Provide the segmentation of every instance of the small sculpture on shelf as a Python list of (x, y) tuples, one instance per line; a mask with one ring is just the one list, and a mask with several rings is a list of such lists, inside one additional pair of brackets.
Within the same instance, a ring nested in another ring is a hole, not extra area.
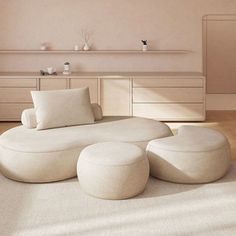
[(70, 67), (70, 63), (69, 62), (65, 62), (64, 65), (64, 69), (63, 73), (64, 75), (68, 75), (71, 74)]
[(147, 40), (141, 40), (141, 41), (143, 45), (141, 46), (143, 46), (142, 49), (143, 51), (147, 51), (148, 49), (148, 47)]
[(47, 67), (45, 71), (44, 70), (40, 70), (40, 74), (44, 76), (55, 75), (57, 75), (56, 69), (55, 69), (52, 67)]
[(49, 46), (47, 42), (45, 42), (41, 44), (40, 49), (40, 50), (45, 51), (49, 49)]

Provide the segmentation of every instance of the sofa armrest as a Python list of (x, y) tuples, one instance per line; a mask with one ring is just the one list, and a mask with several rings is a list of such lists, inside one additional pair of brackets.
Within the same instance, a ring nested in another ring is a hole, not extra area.
[(36, 128), (37, 124), (36, 117), (35, 109), (33, 108), (29, 109), (25, 109), (22, 113), (21, 117), (21, 121), (24, 127), (25, 126), (27, 128), (31, 129)]

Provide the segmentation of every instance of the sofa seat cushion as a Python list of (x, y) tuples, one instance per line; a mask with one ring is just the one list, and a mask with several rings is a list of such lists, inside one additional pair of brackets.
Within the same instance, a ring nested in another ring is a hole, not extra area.
[(94, 124), (68, 127), (38, 131), (34, 129), (30, 129), (20, 126), (9, 130), (0, 136), (0, 169), (3, 174), (9, 178), (20, 181), (27, 182), (49, 182), (67, 179), (76, 176), (76, 167), (79, 155), (82, 150), (89, 145), (101, 142), (108, 142), (112, 141), (119, 142), (133, 143), (145, 150), (147, 145), (150, 140), (170, 136), (172, 135), (171, 130), (163, 123), (153, 120), (141, 118), (117, 117), (105, 117), (104, 119)]
[(178, 129), (178, 134), (172, 137), (168, 137), (151, 141), (147, 147), (147, 154), (150, 162), (151, 174), (153, 176), (160, 179), (178, 183), (187, 183), (191, 184), (212, 182), (224, 176), (230, 166), (231, 152), (230, 144), (224, 134), (212, 129), (192, 126), (183, 126)]
[(94, 124), (59, 128), (39, 131), (25, 128), (26, 127), (21, 126), (11, 129), (1, 135), (0, 142), (1, 146), (9, 149), (24, 152), (53, 152), (77, 148), (100, 142), (114, 141), (131, 142), (147, 142), (154, 139), (172, 135), (170, 129), (164, 124), (154, 120), (142, 118), (106, 117), (103, 120)]
[(164, 139), (160, 139), (156, 142), (154, 139), (150, 144), (150, 145), (154, 144), (157, 148), (169, 150), (167, 151), (174, 151), (179, 152), (177, 151), (186, 152), (205, 152), (220, 149), (218, 148), (224, 147), (227, 142), (227, 138), (221, 133), (215, 130), (207, 128), (191, 126), (183, 126), (178, 129), (178, 135)]

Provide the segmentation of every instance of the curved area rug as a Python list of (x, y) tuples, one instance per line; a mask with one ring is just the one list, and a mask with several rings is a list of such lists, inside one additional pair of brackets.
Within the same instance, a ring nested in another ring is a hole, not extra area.
[(236, 163), (233, 163), (229, 173), (222, 179), (214, 183), (201, 185), (185, 185), (169, 183), (152, 178), (150, 178), (145, 192), (135, 198), (126, 200), (118, 201), (102, 200), (91, 197), (83, 193), (76, 178), (66, 181), (47, 184), (26, 184), (12, 181), (0, 175), (0, 236), (43, 236), (47, 235), (58, 236), (128, 236), (143, 236), (172, 235), (176, 236), (203, 235), (236, 235)]

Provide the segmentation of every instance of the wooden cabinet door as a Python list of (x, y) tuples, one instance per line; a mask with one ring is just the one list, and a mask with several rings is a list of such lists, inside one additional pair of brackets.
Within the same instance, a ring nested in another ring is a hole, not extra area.
[(91, 79), (87, 78), (83, 78), (81, 79), (71, 79), (70, 82), (70, 88), (76, 88), (89, 87), (89, 88), (91, 103), (98, 103), (98, 79), (96, 78)]
[(66, 89), (67, 87), (67, 79), (61, 78), (56, 78), (58, 79), (52, 78), (48, 79), (44, 78), (42, 79), (40, 79), (40, 90), (57, 90)]
[(128, 116), (132, 115), (131, 108), (131, 82), (129, 78), (125, 79), (118, 79), (109, 78), (105, 79), (101, 79), (100, 84), (100, 103), (102, 107), (104, 115), (109, 116)]

